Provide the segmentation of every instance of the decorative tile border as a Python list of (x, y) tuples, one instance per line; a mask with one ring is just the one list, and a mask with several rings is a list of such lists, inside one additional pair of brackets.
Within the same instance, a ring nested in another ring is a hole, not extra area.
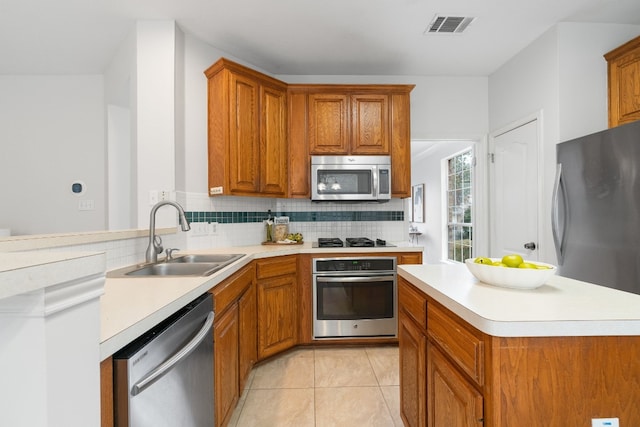
[[(347, 221), (404, 221), (404, 211), (333, 211), (331, 212), (319, 211), (303, 212), (281, 212), (273, 213), (274, 216), (288, 216), (291, 222), (324, 222)], [(239, 223), (254, 223), (261, 222), (268, 217), (265, 211), (256, 212), (201, 212), (187, 211), (186, 215), (188, 222), (215, 222), (224, 224)]]

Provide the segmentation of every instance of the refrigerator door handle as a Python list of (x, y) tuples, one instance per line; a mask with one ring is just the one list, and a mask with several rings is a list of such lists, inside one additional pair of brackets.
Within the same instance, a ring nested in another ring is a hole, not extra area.
[(131, 394), (134, 396), (140, 393), (149, 386), (167, 373), (178, 363), (196, 349), (201, 342), (205, 339), (213, 324), (214, 316), (213, 310), (208, 315), (202, 327), (189, 343), (188, 343), (163, 363), (152, 370), (141, 379), (132, 387)]
[[(568, 206), (566, 198), (566, 192), (564, 180), (562, 177), (562, 164), (558, 162), (556, 169), (556, 174), (553, 191), (552, 202), (552, 231), (554, 243), (559, 264), (563, 264), (565, 246), (564, 248), (565, 239), (566, 223), (568, 216)], [(559, 205), (559, 201), (562, 201), (562, 204), (564, 216), (564, 227), (560, 230)]]

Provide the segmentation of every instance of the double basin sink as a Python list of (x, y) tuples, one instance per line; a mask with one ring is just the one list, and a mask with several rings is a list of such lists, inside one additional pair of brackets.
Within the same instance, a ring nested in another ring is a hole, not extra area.
[(193, 254), (176, 257), (172, 259), (152, 264), (135, 265), (112, 271), (106, 277), (139, 277), (162, 276), (206, 276), (210, 275), (241, 258), (245, 255), (243, 254)]

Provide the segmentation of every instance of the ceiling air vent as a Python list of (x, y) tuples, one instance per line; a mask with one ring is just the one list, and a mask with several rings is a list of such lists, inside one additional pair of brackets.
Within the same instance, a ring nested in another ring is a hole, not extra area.
[(432, 20), (423, 34), (442, 33), (454, 34), (457, 33), (461, 33), (476, 19), (472, 17), (444, 16), (436, 15)]

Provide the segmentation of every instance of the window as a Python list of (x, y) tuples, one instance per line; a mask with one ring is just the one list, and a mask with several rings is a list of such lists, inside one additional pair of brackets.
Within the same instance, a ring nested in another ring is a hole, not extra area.
[(468, 149), (447, 159), (447, 239), (447, 259), (462, 262), (466, 259), (472, 257), (472, 178), (473, 156), (472, 149)]

